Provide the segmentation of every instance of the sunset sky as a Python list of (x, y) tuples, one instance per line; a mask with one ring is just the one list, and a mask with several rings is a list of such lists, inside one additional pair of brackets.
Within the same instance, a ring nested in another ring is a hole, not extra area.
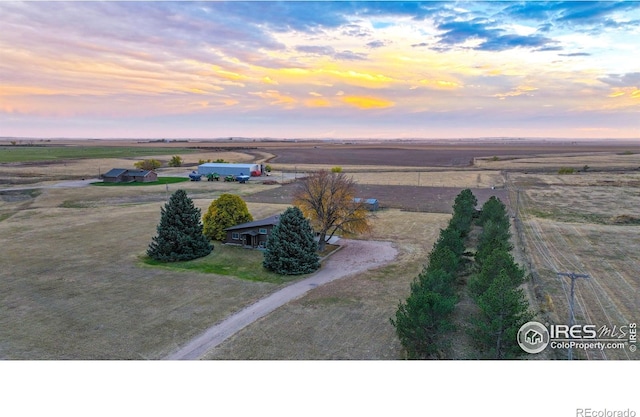
[(1, 2), (0, 7), (0, 136), (92, 138), (213, 138), (235, 136), (259, 138), (378, 138), (539, 137), (586, 138), (640, 138), (640, 2), (333, 2), (20, 2)]

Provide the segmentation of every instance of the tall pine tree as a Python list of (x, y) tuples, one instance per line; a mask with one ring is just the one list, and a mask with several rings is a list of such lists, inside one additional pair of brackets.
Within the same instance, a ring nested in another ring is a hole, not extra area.
[(475, 332), (476, 340), (482, 350), (486, 352), (494, 359), (510, 359), (520, 356), (523, 352), (517, 343), (517, 332), (522, 325), (531, 320), (534, 316), (530, 311), (526, 297), (522, 289), (514, 287), (512, 280), (504, 270), (494, 280), (487, 289), (478, 299), (478, 305), (481, 311), (480, 317), (475, 321)]
[(208, 255), (214, 248), (203, 234), (203, 226), (200, 219), (201, 211), (193, 203), (184, 190), (176, 190), (161, 210), (161, 218), (157, 230), (157, 234), (152, 240), (147, 251), (148, 256), (156, 260), (168, 262), (191, 260)]
[(313, 230), (300, 209), (296, 207), (290, 207), (279, 217), (279, 222), (273, 229), (267, 240), (263, 263), (264, 268), (283, 275), (296, 275), (310, 273), (318, 269), (320, 265), (317, 250), (317, 243), (314, 239)]

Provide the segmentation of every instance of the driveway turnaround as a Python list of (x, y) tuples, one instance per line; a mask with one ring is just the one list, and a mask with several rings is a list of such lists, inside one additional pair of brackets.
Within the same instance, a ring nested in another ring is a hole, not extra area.
[(285, 287), (230, 316), (221, 322), (208, 329), (181, 348), (164, 359), (171, 360), (189, 360), (198, 359), (211, 349), (215, 347), (245, 327), (290, 301), (299, 298), (312, 289), (337, 279), (360, 273), (389, 263), (396, 257), (397, 251), (390, 242), (350, 240), (340, 239), (340, 249), (324, 261), (321, 269), (309, 277)]

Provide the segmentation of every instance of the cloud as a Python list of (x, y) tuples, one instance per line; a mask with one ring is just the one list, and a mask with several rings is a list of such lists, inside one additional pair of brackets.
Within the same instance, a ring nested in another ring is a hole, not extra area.
[(634, 73), (620, 74), (609, 74), (605, 77), (599, 78), (599, 80), (609, 85), (616, 87), (629, 87), (633, 86), (636, 87), (640, 87), (640, 72), (632, 72)]
[(593, 55), (591, 53), (581, 52), (575, 52), (577, 53), (572, 53), (558, 54), (559, 56), (570, 57), (589, 56)]
[(385, 99), (373, 97), (355, 96), (345, 96), (341, 98), (343, 102), (352, 106), (362, 109), (375, 109), (392, 107), (394, 104), (393, 102)]
[(306, 46), (298, 46), (294, 49), (299, 52), (316, 55), (327, 56), (335, 60), (344, 60), (348, 61), (363, 60), (367, 58), (366, 54), (360, 53), (356, 53), (349, 50), (338, 52), (331, 46), (312, 46), (314, 45)]
[(384, 47), (386, 44), (386, 42), (378, 40), (374, 41), (372, 41), (367, 43), (366, 46), (373, 49)]
[(538, 34), (522, 35), (505, 33), (506, 30), (498, 27), (498, 22), (480, 17), (467, 21), (458, 21), (458, 20), (443, 22), (436, 27), (444, 32), (439, 36), (439, 43), (446, 45), (460, 45), (471, 40), (475, 40), (479, 41), (473, 46), (467, 46), (471, 49), (487, 51), (502, 51), (517, 48), (530, 48), (536, 50), (547, 50), (558, 47), (555, 41), (547, 37)]
[(625, 24), (614, 19), (618, 13), (633, 10), (637, 10), (640, 6), (637, 2), (621, 1), (574, 1), (552, 2), (542, 2), (533, 1), (513, 4), (503, 10), (504, 14), (509, 17), (519, 19), (542, 21), (542, 26), (548, 30), (553, 22), (554, 24), (578, 26), (591, 25), (599, 26)]

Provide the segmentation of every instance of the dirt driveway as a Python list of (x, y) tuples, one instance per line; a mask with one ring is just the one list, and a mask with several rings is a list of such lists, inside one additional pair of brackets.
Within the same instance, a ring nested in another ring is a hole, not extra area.
[(332, 281), (382, 266), (392, 261), (397, 256), (397, 251), (390, 242), (347, 240), (343, 239), (339, 242), (341, 249), (324, 261), (320, 270), (311, 276), (281, 289), (236, 313), (210, 328), (178, 350), (165, 358), (171, 360), (197, 359), (201, 357), (209, 350), (215, 347), (230, 337), (238, 331), (290, 301), (300, 297), (314, 288)]

